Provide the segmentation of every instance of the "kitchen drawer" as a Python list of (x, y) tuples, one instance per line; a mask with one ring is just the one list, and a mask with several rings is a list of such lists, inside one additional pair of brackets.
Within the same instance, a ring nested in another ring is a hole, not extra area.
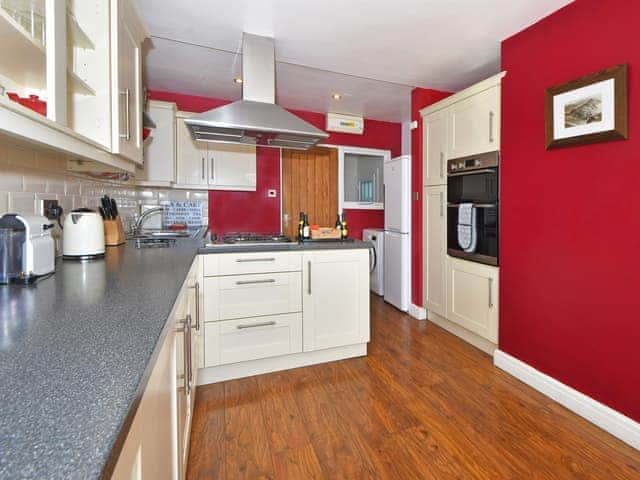
[(205, 322), (297, 312), (301, 312), (301, 297), (302, 293), (301, 278), (301, 272), (289, 272), (285, 273), (274, 273), (208, 277), (204, 278), (204, 318)]
[(246, 319), (230, 320), (221, 322), (209, 323), (205, 325), (205, 367), (209, 367), (302, 352), (302, 313), (297, 313)]
[(251, 253), (242, 253), (212, 254), (204, 256), (204, 276), (251, 274), (259, 273), (280, 272), (301, 271), (301, 253), (297, 252), (253, 252)]

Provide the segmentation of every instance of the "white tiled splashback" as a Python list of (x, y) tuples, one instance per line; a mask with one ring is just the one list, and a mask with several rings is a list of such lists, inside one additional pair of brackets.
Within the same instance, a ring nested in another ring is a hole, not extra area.
[[(161, 203), (167, 200), (175, 200), (179, 201), (192, 200), (203, 202), (203, 224), (208, 223), (208, 192), (183, 190), (143, 188), (127, 183), (96, 180), (88, 177), (67, 172), (65, 160), (39, 151), (25, 149), (0, 141), (0, 215), (8, 212), (28, 214), (40, 214), (40, 199), (57, 199), (65, 212), (81, 207), (96, 208), (102, 195), (108, 195), (117, 201), (121, 217), (126, 223), (131, 216), (137, 213), (140, 205), (144, 209)], [(149, 225), (159, 222), (160, 216), (149, 217)]]

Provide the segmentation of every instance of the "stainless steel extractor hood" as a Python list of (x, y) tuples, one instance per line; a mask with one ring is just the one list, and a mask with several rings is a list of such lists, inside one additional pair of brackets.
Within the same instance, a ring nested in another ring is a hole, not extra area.
[(236, 143), (274, 147), (282, 147), (305, 150), (329, 137), (327, 133), (306, 122), (275, 104), (275, 51), (273, 38), (263, 37), (244, 33), (242, 66), (243, 84), (243, 99), (185, 119), (194, 140), (215, 142)]

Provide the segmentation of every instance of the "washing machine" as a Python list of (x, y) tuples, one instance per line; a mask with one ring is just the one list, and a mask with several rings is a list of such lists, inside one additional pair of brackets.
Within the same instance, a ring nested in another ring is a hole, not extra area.
[(372, 228), (363, 230), (363, 241), (369, 242), (371, 244), (370, 253), (370, 287), (371, 291), (380, 296), (384, 296), (384, 229)]

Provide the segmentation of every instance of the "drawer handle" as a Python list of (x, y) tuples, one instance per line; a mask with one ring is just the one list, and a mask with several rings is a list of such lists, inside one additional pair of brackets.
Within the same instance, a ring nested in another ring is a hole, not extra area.
[(236, 329), (245, 329), (258, 327), (271, 326), (275, 326), (277, 322), (273, 321), (267, 321), (269, 322), (264, 322), (253, 324), (245, 324), (237, 325)]
[(265, 279), (261, 280), (252, 280), (240, 281), (236, 281), (236, 285), (244, 285), (259, 284), (274, 283), (277, 281), (274, 279)]
[(276, 260), (275, 258), (271, 257), (269, 258), (246, 258), (236, 259), (237, 264), (238, 263), (259, 262), (271, 262)]

